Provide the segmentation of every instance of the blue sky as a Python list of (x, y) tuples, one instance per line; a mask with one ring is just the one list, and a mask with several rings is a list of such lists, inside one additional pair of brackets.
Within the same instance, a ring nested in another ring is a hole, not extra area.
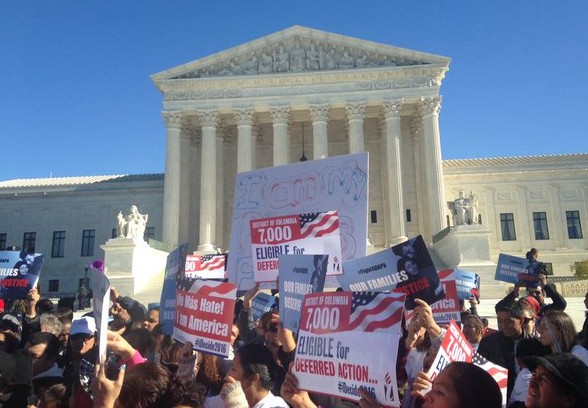
[(443, 97), (440, 125), (443, 159), (554, 154), (588, 152), (588, 24), (588, 1), (427, 1), (405, 0), (358, 1), (328, 0), (301, 1), (105, 0), (0, 0), (0, 138), (4, 160), (0, 172), (0, 179), (164, 172), (165, 132), (160, 113), (162, 109), (161, 96), (148, 76), (272, 33), (296, 24), (367, 40), (452, 57), (452, 61), (441, 90)]

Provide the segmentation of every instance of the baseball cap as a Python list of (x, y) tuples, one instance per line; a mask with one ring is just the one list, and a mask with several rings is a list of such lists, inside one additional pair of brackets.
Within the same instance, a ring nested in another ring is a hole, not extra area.
[(70, 331), (70, 336), (75, 336), (73, 335), (80, 334), (93, 335), (96, 331), (96, 325), (94, 317), (85, 316), (80, 318), (73, 321)]
[(541, 307), (538, 301), (532, 296), (526, 296), (520, 299), (523, 300), (530, 304), (534, 309), (536, 314), (539, 314)]

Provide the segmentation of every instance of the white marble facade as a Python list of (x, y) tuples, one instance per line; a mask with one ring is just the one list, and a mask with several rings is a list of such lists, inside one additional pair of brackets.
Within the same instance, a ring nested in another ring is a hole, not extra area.
[[(450, 62), (449, 58), (383, 45), (301, 27), (294, 27), (251, 42), (151, 76), (163, 96), (163, 119), (166, 126), (166, 175), (64, 178), (0, 181), (0, 235), (5, 234), (8, 244), (21, 245), (24, 232), (37, 232), (36, 251), (51, 254), (52, 232), (66, 230), (65, 257), (55, 258), (47, 256), (41, 283), (47, 289), (49, 280), (60, 280), (60, 293), (74, 293), (89, 261), (102, 256), (98, 247), (110, 238), (117, 213), (134, 204), (149, 215), (149, 225), (154, 227), (154, 238), (170, 245), (188, 241), (191, 249), (206, 252), (228, 247), (235, 173), (297, 161), (304, 155), (310, 160), (360, 151), (369, 151), (370, 179), (368, 233), (374, 251), (420, 233), (430, 242), (436, 234), (447, 232), (448, 202), (457, 199), (460, 190), (477, 194), (477, 210), (490, 240), (490, 256), (494, 262), (500, 252), (522, 256), (532, 246), (539, 248), (541, 260), (552, 263), (555, 274), (568, 276), (570, 263), (588, 258), (588, 154), (442, 161), (438, 120), (441, 105), (440, 86)], [(532, 212), (546, 212), (550, 235), (548, 240), (535, 240)], [(81, 233), (87, 229), (96, 229), (95, 257), (80, 257)], [(517, 237), (511, 241), (501, 239), (500, 213), (513, 213)], [(583, 238), (568, 238), (566, 211), (577, 211), (583, 231)]]
[[(163, 116), (166, 126), (166, 172), (164, 202), (163, 240), (171, 245), (187, 241), (201, 252), (209, 252), (227, 246), (230, 226), (222, 221), (230, 218), (234, 179), (237, 172), (295, 162), (303, 156), (312, 159), (363, 151), (370, 152), (370, 206), (380, 221), (370, 231), (370, 241), (377, 246), (391, 245), (419, 232), (428, 239), (445, 227), (445, 208), (438, 118), (441, 105), (440, 86), (450, 62), (450, 58), (403, 49), (296, 26), (199, 60), (151, 76), (163, 95)], [(411, 214), (411, 221), (407, 223), (407, 209)]]

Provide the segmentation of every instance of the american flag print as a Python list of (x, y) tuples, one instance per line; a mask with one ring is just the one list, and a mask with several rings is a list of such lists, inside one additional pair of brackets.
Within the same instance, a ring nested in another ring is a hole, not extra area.
[[(211, 254), (209, 255), (188, 255), (186, 261), (186, 274), (193, 277), (199, 277), (212, 279), (219, 278), (224, 278), (226, 258), (226, 254)], [(191, 270), (188, 267), (189, 264), (195, 265), (195, 269)]]
[(374, 332), (390, 331), (398, 327), (401, 321), (404, 308), (404, 301), (405, 295), (397, 293), (363, 292), (353, 292), (349, 325), (348, 329), (351, 331)]
[(300, 238), (315, 237), (320, 237), (337, 231), (339, 227), (339, 222), (338, 211), (327, 211), (329, 212), (300, 214)]
[(492, 377), (498, 384), (502, 394), (502, 398), (503, 406), (505, 406), (506, 402), (508, 379), (508, 370), (502, 367), (491, 362), (477, 352), (474, 352), (472, 362), (483, 369), (492, 376)]

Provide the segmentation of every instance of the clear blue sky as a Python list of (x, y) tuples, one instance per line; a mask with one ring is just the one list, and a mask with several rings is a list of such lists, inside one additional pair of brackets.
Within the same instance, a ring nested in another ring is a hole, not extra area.
[(576, 0), (562, 2), (544, 1), (448, 1), (386, 0), (376, 1), (312, 0), (289, 1), (119, 0), (0, 0), (0, 138), (3, 156), (0, 180), (19, 178), (164, 172), (165, 132), (161, 118), (162, 98), (148, 76), (298, 24), (343, 35), (451, 57), (451, 66), (442, 86), (443, 104), (440, 119), (443, 159), (575, 153), (588, 151), (588, 1)]

